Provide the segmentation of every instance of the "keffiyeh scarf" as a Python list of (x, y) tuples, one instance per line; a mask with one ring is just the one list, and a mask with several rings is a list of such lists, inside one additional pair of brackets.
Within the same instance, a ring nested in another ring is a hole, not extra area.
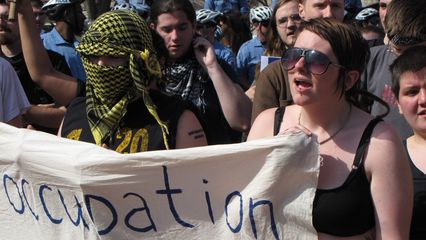
[[(109, 141), (119, 125), (126, 112), (127, 106), (133, 100), (142, 97), (145, 105), (162, 129), (164, 144), (168, 150), (168, 129), (166, 124), (159, 118), (156, 108), (149, 95), (147, 87), (151, 79), (161, 79), (161, 70), (154, 51), (151, 34), (144, 21), (135, 13), (125, 10), (119, 10), (104, 13), (95, 21), (84, 35), (81, 42), (77, 48), (82, 57), (85, 70), (87, 74), (86, 91), (86, 110), (90, 128), (96, 144), (101, 145)], [(101, 66), (90, 61), (90, 57), (99, 57), (106, 56), (128, 58), (128, 64), (121, 66)]]
[(182, 97), (182, 99), (187, 100), (191, 102), (199, 109), (204, 113), (205, 112), (206, 104), (204, 96), (205, 92), (205, 84), (209, 79), (207, 74), (198, 63), (193, 54), (188, 54), (187, 57), (178, 60), (174, 62), (167, 62), (162, 69), (163, 77), (162, 81), (160, 83), (160, 87), (163, 92), (173, 95), (178, 95)]

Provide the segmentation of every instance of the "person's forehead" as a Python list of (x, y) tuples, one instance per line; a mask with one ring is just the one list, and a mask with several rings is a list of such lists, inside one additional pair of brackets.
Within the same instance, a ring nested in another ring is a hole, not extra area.
[(327, 4), (327, 3), (331, 4), (332, 3), (340, 3), (344, 4), (344, 0), (305, 0), (305, 4), (310, 4), (323, 3)]
[[(290, 1), (288, 2), (287, 2), (282, 5), (277, 9), (277, 13), (280, 12), (286, 11), (288, 10), (292, 10), (296, 9), (298, 12), (298, 2), (296, 1)], [(291, 13), (287, 14), (289, 15), (293, 14)]]
[(424, 67), (419, 70), (414, 72), (415, 71), (404, 71), (400, 76), (400, 81), (401, 83), (403, 79), (404, 81), (405, 82), (416, 82), (420, 81), (422, 82), (426, 82), (426, 66), (422, 66)]
[(184, 11), (183, 11), (180, 10), (176, 11), (168, 13), (163, 13), (159, 15), (158, 14), (157, 21), (158, 19), (158, 24), (162, 24), (162, 20), (172, 20), (177, 22), (181, 24), (182, 23), (190, 23), (188, 17)]
[(9, 8), (7, 4), (0, 4), (0, 8), (1, 10), (8, 9)]
[(392, 0), (381, 0), (378, 2), (383, 3), (389, 4)]

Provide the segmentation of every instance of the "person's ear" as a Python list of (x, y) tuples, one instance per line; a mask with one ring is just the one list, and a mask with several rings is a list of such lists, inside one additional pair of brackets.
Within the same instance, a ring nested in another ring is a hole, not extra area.
[(305, 20), (305, 14), (304, 5), (301, 3), (298, 4), (299, 13), (300, 17)]
[(350, 89), (356, 84), (359, 79), (360, 75), (359, 71), (353, 70), (349, 70), (351, 71), (346, 72), (345, 81), (345, 91), (349, 90)]
[(399, 100), (396, 100), (399, 112), (402, 116), (403, 114), (404, 116), (403, 111), (399, 102)]

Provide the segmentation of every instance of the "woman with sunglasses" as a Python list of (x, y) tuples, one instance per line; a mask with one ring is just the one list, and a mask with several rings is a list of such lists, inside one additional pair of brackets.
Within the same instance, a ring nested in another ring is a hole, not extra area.
[(319, 178), (313, 206), (313, 224), (318, 233), (319, 239), (408, 239), (412, 200), (412, 185), (407, 157), (396, 133), (389, 125), (358, 108), (358, 82), (360, 73), (363, 69), (368, 55), (368, 46), (363, 42), (360, 34), (350, 26), (331, 19), (315, 19), (303, 24), (294, 46), (285, 52), (282, 63), (288, 74), (291, 93), (295, 104), (284, 108), (267, 109), (256, 118), (249, 135), (248, 140), (268, 137), (282, 133), (305, 131), (310, 137), (315, 136), (318, 142), (321, 157)]

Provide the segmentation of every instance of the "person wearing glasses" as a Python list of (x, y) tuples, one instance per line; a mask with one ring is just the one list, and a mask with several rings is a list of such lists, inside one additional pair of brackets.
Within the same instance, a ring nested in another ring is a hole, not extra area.
[[(259, 75), (259, 81), (257, 81), (253, 101), (252, 118), (252, 122), (254, 122), (255, 118), (264, 110), (269, 108), (288, 105), (292, 103), (290, 92), (287, 80), (287, 72), (281, 68), (273, 72), (267, 69), (273, 66), (267, 66)], [(329, 0), (325, 1), (307, 0), (298, 0), (298, 6), (299, 16), (305, 21), (315, 18), (333, 18), (343, 22), (344, 14), (344, 0)]]
[(261, 57), (264, 53), (267, 40), (267, 34), (269, 26), (272, 13), (271, 8), (264, 6), (260, 6), (250, 10), (250, 20), (252, 27), (256, 33), (256, 37), (242, 44), (238, 52), (237, 57), (237, 72), (239, 75), (242, 84), (245, 90), (249, 88), (254, 80), (255, 75), (256, 67), (260, 62)]
[(421, 240), (426, 239), (426, 157), (426, 64), (426, 46), (415, 46), (403, 52), (390, 66), (393, 79), (392, 89), (397, 99), (399, 109), (415, 133), (403, 142), (409, 156), (411, 169), (413, 177), (414, 193), (414, 198), (413, 215), (411, 223), (410, 240)]
[[(400, 54), (410, 47), (418, 45), (426, 45), (426, 13), (426, 1), (422, 0), (392, 0), (387, 7), (387, 13), (385, 19), (385, 29), (390, 42), (386, 45), (378, 46), (371, 48), (371, 54), (364, 72), (361, 79), (363, 84), (364, 89), (383, 99), (390, 106), (390, 112), (384, 119), (392, 125), (398, 132), (402, 140), (405, 139), (413, 134), (411, 127), (400, 113), (397, 104), (396, 98), (391, 89), (392, 83), (392, 76), (389, 67), (396, 58)], [(379, 104), (374, 103), (370, 110), (372, 115), (379, 115), (384, 113), (388, 110)], [(371, 104), (367, 100), (366, 105)]]
[(406, 154), (395, 130), (380, 118), (372, 116), (359, 108), (359, 77), (365, 65), (369, 50), (361, 35), (354, 27), (332, 19), (313, 19), (301, 25), (301, 29), (293, 48), (287, 49), (282, 58), (283, 67), (288, 71), (288, 79), (294, 105), (265, 110), (256, 118), (248, 137), (248, 141), (283, 134), (290, 134), (302, 131), (319, 144), (319, 176), (317, 188), (313, 203), (312, 222), (318, 233), (318, 239), (385, 239), (408, 239), (410, 225), (412, 201), (412, 185), (410, 171)]
[(218, 26), (218, 19), (221, 15), (221, 13), (207, 9), (200, 9), (196, 11), (196, 25), (195, 29), (197, 34), (207, 39), (213, 45), (217, 58), (222, 60), (226, 62), (236, 70), (236, 61), (235, 56), (231, 49), (227, 47), (215, 38), (215, 33)]
[[(299, 14), (298, 4), (298, 0), (280, 0), (275, 6), (272, 15), (270, 27), (268, 34), (267, 46), (264, 55), (281, 57), (283, 51), (288, 48), (293, 46), (296, 38), (297, 30), (302, 20)], [(292, 101), (285, 101), (290, 94), (286, 82), (285, 72), (282, 68), (280, 61), (276, 61), (269, 64), (266, 68), (259, 72), (258, 77), (253, 84), (250, 89), (254, 91), (252, 115), (252, 123), (259, 113), (268, 108), (284, 105)]]

